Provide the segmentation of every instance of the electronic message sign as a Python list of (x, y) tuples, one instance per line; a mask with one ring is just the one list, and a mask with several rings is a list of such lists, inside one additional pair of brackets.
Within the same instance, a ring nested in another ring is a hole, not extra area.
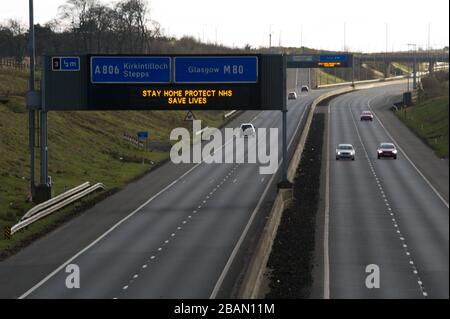
[(287, 68), (325, 68), (348, 67), (352, 67), (353, 63), (353, 58), (351, 54), (312, 54), (310, 55), (289, 55), (286, 57), (287, 61)]
[(284, 56), (280, 55), (160, 55), (134, 56), (109, 55), (88, 55), (80, 57), (80, 72), (54, 72), (50, 66), (52, 57), (44, 56), (43, 95), (43, 108), (47, 110), (281, 110), (286, 105), (285, 88), (286, 67)]

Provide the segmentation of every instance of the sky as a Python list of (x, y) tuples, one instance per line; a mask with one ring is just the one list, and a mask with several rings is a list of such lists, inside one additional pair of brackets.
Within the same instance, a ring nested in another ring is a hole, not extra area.
[[(269, 46), (269, 34), (272, 34), (272, 46), (304, 46), (312, 48), (339, 51), (345, 46), (348, 50), (370, 52), (408, 50), (408, 43), (414, 43), (420, 47), (427, 48), (429, 43), (432, 48), (441, 48), (449, 44), (449, 0), (308, 0), (153, 0), (147, 0), (151, 18), (160, 24), (165, 34), (179, 38), (186, 35), (192, 36), (206, 42), (218, 43), (230, 46), (242, 47), (248, 44), (256, 48)], [(0, 23), (15, 17), (26, 24), (28, 20), (28, 0), (0, 0)], [(58, 16), (58, 6), (65, 4), (65, 0), (34, 0), (36, 23), (44, 23)], [(98, 0), (104, 4), (116, 1)]]

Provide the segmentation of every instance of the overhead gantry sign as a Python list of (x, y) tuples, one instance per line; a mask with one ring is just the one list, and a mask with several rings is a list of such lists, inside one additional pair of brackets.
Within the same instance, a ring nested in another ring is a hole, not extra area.
[(300, 55), (286, 55), (287, 64), (287, 68), (347, 68), (353, 66), (353, 54), (302, 54)]
[(218, 110), (282, 110), (286, 105), (286, 66), (284, 56), (278, 55), (153, 55), (128, 56), (118, 55), (88, 55), (86, 56), (45, 56), (42, 89), (42, 108), (47, 111), (54, 110)]

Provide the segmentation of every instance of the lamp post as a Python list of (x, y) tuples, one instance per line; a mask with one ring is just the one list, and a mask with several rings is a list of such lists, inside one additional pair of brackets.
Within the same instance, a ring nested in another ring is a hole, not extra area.
[[(30, 188), (31, 198), (34, 199), (35, 195), (35, 113), (36, 115), (34, 108), (30, 105), (31, 103), (27, 97), (27, 105), (29, 116), (29, 140), (30, 162)], [(29, 0), (29, 55), (30, 59), (29, 70), (30, 71), (29, 78), (29, 93), (33, 95), (35, 88), (35, 47), (34, 24), (34, 15), (33, 0)]]
[[(415, 90), (417, 87), (416, 68), (417, 61), (416, 59), (417, 45), (413, 43), (408, 43), (408, 49), (409, 51), (409, 47), (412, 46), (414, 47), (414, 51), (413, 72), (413, 89)], [(408, 80), (408, 84), (409, 86), (409, 82)]]

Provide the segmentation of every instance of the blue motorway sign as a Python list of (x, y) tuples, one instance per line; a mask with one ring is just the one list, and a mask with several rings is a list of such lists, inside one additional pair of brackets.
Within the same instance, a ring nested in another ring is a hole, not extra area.
[(346, 62), (348, 59), (348, 55), (344, 54), (328, 54), (326, 55), (320, 55), (319, 57), (319, 61), (322, 62)]
[(124, 84), (131, 83), (139, 84), (156, 83), (171, 83), (171, 58), (167, 57), (151, 56), (153, 57), (136, 56), (132, 57), (122, 56), (94, 56), (96, 57), (91, 57), (90, 64), (91, 83), (95, 84), (98, 83), (108, 84), (113, 83), (120, 83)]
[(185, 57), (174, 57), (174, 83), (254, 83), (258, 82), (258, 56), (208, 56), (187, 56)]
[(353, 58), (351, 54), (312, 54), (308, 55), (286, 55), (286, 64), (287, 68), (331, 68), (342, 67), (346, 68), (348, 67), (352, 67), (353, 62)]
[(52, 70), (55, 71), (79, 71), (80, 69), (80, 58), (78, 57), (71, 57), (65, 56), (67, 57), (52, 57)]
[(137, 133), (137, 137), (140, 138), (148, 138), (148, 131), (138, 131)]

